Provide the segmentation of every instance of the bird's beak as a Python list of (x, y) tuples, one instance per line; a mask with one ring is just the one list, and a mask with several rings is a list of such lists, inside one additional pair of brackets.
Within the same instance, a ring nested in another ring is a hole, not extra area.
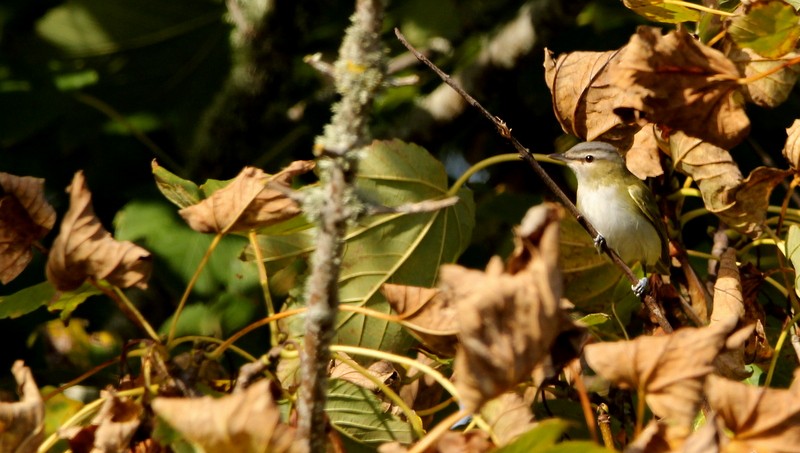
[(547, 157), (550, 159), (561, 162), (567, 163), (570, 160), (563, 155), (564, 154), (558, 153), (552, 153), (554, 154), (549, 154)]

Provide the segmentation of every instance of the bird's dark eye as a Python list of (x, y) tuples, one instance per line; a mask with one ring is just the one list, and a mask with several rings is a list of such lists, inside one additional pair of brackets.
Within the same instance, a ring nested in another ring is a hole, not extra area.
[(592, 155), (586, 155), (584, 159), (586, 163), (590, 163), (594, 161), (594, 156)]

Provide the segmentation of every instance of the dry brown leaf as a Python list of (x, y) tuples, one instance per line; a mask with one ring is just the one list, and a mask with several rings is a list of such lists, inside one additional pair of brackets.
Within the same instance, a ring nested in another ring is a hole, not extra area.
[(667, 422), (670, 430), (669, 439), (683, 439), (691, 432), (692, 424), (702, 400), (702, 388), (705, 376), (714, 371), (712, 362), (725, 345), (728, 335), (737, 324), (737, 319), (732, 317), (715, 325), (702, 328), (682, 328), (669, 335), (654, 337), (639, 337), (633, 340), (587, 345), (584, 350), (585, 358), (590, 367), (603, 377), (616, 385), (644, 391), (647, 404), (655, 414)]
[(608, 69), (611, 62), (619, 59), (625, 48), (613, 51), (601, 52), (575, 52), (560, 55), (557, 60), (553, 60), (553, 53), (545, 49), (545, 78), (552, 95), (555, 115), (564, 131), (588, 141), (599, 140), (615, 144), (619, 149), (626, 150), (631, 146), (633, 135), (639, 130), (639, 126), (624, 122), (613, 112), (615, 108), (623, 105), (622, 100), (629, 95), (627, 91), (623, 90), (612, 84), (608, 76)]
[(675, 439), (669, 438), (669, 431), (664, 423), (651, 420), (645, 428), (636, 439), (625, 447), (624, 453), (718, 453), (722, 450), (718, 442), (721, 433), (712, 417), (702, 426), (685, 439)]
[(488, 400), (503, 393), (529, 377), (535, 366), (546, 357), (561, 328), (559, 305), (561, 294), (561, 277), (558, 265), (560, 208), (552, 204), (543, 204), (530, 209), (525, 218), (539, 219), (538, 223), (522, 220), (529, 233), (526, 237), (518, 237), (523, 253), (516, 253), (508, 268), (519, 268), (517, 273), (504, 273), (503, 264), (499, 257), (492, 257), (485, 272), (469, 269), (456, 265), (443, 265), (440, 271), (440, 287), (445, 295), (456, 302), (461, 342), (457, 351), (454, 368), (462, 409), (473, 412)]
[(441, 295), (439, 289), (390, 284), (386, 283), (382, 286), (381, 290), (394, 311), (401, 315), (404, 321), (404, 326), (427, 348), (439, 355), (449, 357), (455, 356), (455, 346), (457, 342), (458, 325), (456, 319), (455, 302)]
[[(486, 453), (495, 449), (487, 433), (480, 430), (473, 430), (467, 432), (449, 431), (442, 435), (435, 445), (424, 450), (424, 453), (449, 453), (453, 452), (464, 453)], [(405, 453), (409, 449), (398, 442), (384, 443), (376, 450), (380, 453)]]
[(620, 58), (609, 69), (609, 80), (627, 93), (614, 111), (626, 122), (653, 123), (674, 130), (680, 130), (691, 136), (698, 137), (725, 148), (733, 147), (746, 137), (749, 130), (749, 120), (744, 111), (738, 84), (739, 72), (735, 65), (720, 52), (697, 41), (685, 29), (677, 29), (662, 36), (661, 29), (641, 26), (631, 38)]
[(0, 172), (0, 282), (5, 285), (18, 276), (30, 262), (33, 256), (31, 246), (37, 241), (46, 236), (55, 224), (56, 214), (51, 205), (44, 199), (44, 179), (29, 177), (22, 177)]
[(27, 453), (35, 453), (44, 439), (44, 419), (45, 407), (38, 388), (30, 370), (22, 361), (15, 361), (12, 367), (12, 373), (19, 389), (22, 399), (18, 402), (0, 402), (0, 452)]
[(487, 402), (481, 409), (480, 413), (483, 420), (491, 426), (491, 430), (499, 448), (512, 442), (518, 437), (534, 427), (535, 423), (530, 404), (524, 400), (522, 396), (515, 392), (507, 392)]
[(708, 404), (715, 410), (727, 429), (733, 434), (728, 451), (787, 452), (796, 452), (800, 443), (800, 394), (794, 389), (785, 390), (752, 386), (715, 376), (709, 376), (705, 385)]
[[(710, 318), (710, 326), (721, 322), (725, 322), (732, 317), (736, 318), (741, 326), (744, 322), (745, 310), (742, 289), (739, 272), (736, 262), (736, 249), (729, 248), (721, 255), (717, 280), (714, 286), (713, 308)], [(728, 340), (725, 350), (718, 355), (714, 362), (718, 373), (731, 379), (742, 380), (750, 376), (752, 372), (745, 370), (744, 349), (744, 343), (752, 336), (755, 326), (751, 324), (750, 326), (735, 333)]]
[(290, 451), (294, 436), (294, 429), (281, 422), (279, 409), (273, 398), (269, 382), (263, 379), (242, 392), (217, 398), (207, 396), (199, 398), (155, 398), (152, 404), (154, 412), (188, 440), (202, 447), (206, 453), (258, 453), (268, 451), (277, 453)]
[(119, 398), (115, 395), (104, 392), (105, 399), (101, 408), (88, 426), (59, 431), (59, 436), (64, 439), (69, 439), (70, 447), (73, 451), (112, 452), (129, 451), (130, 443), (140, 424), (143, 413), (143, 407), (137, 402), (128, 398)]
[[(413, 367), (408, 369), (406, 377), (402, 382), (408, 382), (401, 387), (397, 393), (407, 405), (416, 411), (428, 409), (436, 405), (442, 401), (443, 388), (433, 377), (420, 371), (419, 369)], [(442, 365), (427, 355), (418, 351), (415, 361), (433, 368), (437, 368)], [(421, 417), (423, 426), (427, 426), (433, 421), (434, 413), (430, 413), (426, 416)]]
[(793, 172), (770, 167), (756, 167), (740, 185), (727, 194), (726, 198), (732, 202), (730, 207), (721, 211), (715, 212), (718, 216), (730, 226), (746, 234), (754, 235), (760, 232), (766, 216), (772, 190)]
[(675, 166), (679, 171), (692, 177), (697, 183), (702, 195), (706, 208), (717, 215), (730, 226), (746, 234), (758, 234), (765, 218), (772, 189), (789, 175), (788, 171), (767, 167), (758, 167), (745, 179), (728, 151), (712, 144), (679, 132), (670, 136), (670, 152)]
[[(341, 360), (333, 359), (329, 365), (329, 377), (332, 379), (342, 379), (374, 392), (379, 390), (378, 386), (371, 380), (353, 367)], [(391, 387), (393, 383), (397, 381), (399, 376), (391, 363), (383, 360), (372, 363), (367, 369), (368, 372), (382, 383)], [(342, 353), (337, 354), (351, 360), (348, 354)]]
[(660, 159), (660, 153), (653, 125), (647, 125), (637, 132), (633, 138), (633, 144), (625, 156), (626, 166), (634, 175), (643, 180), (649, 177), (658, 177), (664, 173)]
[(248, 230), (268, 226), (285, 220), (300, 214), (301, 208), (295, 201), (287, 197), (281, 187), (288, 190), (293, 177), (307, 172), (314, 168), (314, 161), (295, 161), (275, 175), (270, 175), (257, 168), (245, 167), (233, 181), (225, 187), (212, 193), (209, 197), (194, 205), (181, 209), (179, 213), (191, 228), (201, 233), (216, 233)]
[(152, 265), (150, 252), (128, 241), (117, 241), (103, 227), (94, 213), (91, 201), (91, 194), (86, 185), (83, 173), (79, 171), (75, 175), (68, 191), (70, 195), (70, 206), (62, 221), (59, 234), (51, 247), (46, 268), (47, 279), (60, 291), (69, 291), (78, 288), (88, 278), (107, 281), (113, 285), (123, 288), (134, 286), (145, 288), (151, 272)]
[[(782, 104), (789, 96), (800, 73), (800, 69), (795, 64), (781, 69), (768, 76), (743, 85), (742, 89), (748, 101), (763, 107), (771, 108)], [(729, 53), (728, 58), (735, 63), (744, 77), (749, 78), (772, 70), (777, 67), (784, 65), (787, 61), (798, 57), (798, 53), (792, 52), (780, 58), (766, 58), (759, 55), (751, 49), (746, 48), (742, 49), (734, 49)]]
[(783, 149), (783, 153), (790, 165), (795, 170), (800, 169), (800, 119), (796, 119), (788, 129), (787, 127), (787, 139)]

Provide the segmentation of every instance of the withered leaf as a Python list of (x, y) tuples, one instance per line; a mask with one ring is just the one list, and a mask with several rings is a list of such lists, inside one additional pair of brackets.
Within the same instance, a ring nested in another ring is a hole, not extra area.
[(698, 138), (691, 137), (677, 131), (670, 138), (670, 151), (675, 167), (681, 172), (693, 177), (697, 183), (703, 197), (704, 204), (709, 211), (716, 214), (729, 225), (746, 234), (755, 234), (760, 231), (769, 203), (769, 197), (773, 188), (789, 175), (788, 171), (767, 167), (759, 167), (753, 170), (747, 178), (743, 179), (738, 167), (728, 151)]
[(723, 421), (725, 426), (733, 435), (728, 451), (748, 451), (795, 452), (800, 444), (800, 395), (794, 388), (787, 390), (752, 386), (715, 376), (709, 376), (705, 385), (708, 403)]
[(738, 83), (739, 73), (735, 65), (720, 52), (697, 41), (684, 29), (673, 30), (663, 36), (660, 29), (641, 26), (631, 38), (619, 60), (609, 70), (609, 78), (619, 88), (629, 92), (614, 111), (627, 122), (637, 121), (641, 124), (652, 123), (667, 127), (671, 130), (680, 130), (691, 136), (701, 138), (724, 148), (731, 148), (745, 138), (749, 130), (749, 120), (744, 111)]
[(501, 446), (509, 444), (522, 434), (535, 427), (535, 422), (530, 403), (525, 401), (521, 395), (515, 392), (507, 392), (487, 402), (481, 409), (481, 417), (491, 426), (495, 441)]
[[(779, 59), (761, 57), (750, 49), (744, 49), (734, 49), (729, 53), (728, 58), (735, 63), (745, 78), (754, 77), (755, 79), (743, 85), (742, 88), (747, 100), (763, 107), (775, 107), (785, 102), (791, 92), (800, 73), (800, 68), (796, 65), (784, 66), (788, 60), (799, 57), (796, 52), (792, 52)], [(760, 74), (766, 73), (784, 65), (780, 70), (762, 78), (756, 78)]]
[(560, 55), (557, 60), (553, 60), (552, 52), (545, 50), (545, 78), (552, 95), (554, 112), (564, 131), (588, 141), (599, 140), (615, 144), (619, 148), (625, 150), (630, 148), (633, 136), (641, 126), (624, 122), (612, 112), (615, 108), (624, 105), (621, 100), (630, 94), (614, 85), (608, 75), (608, 66), (625, 52), (624, 48), (616, 51), (598, 52), (574, 52)]
[[(407, 369), (406, 378), (402, 382), (407, 382), (399, 389), (398, 394), (408, 406), (417, 411), (423, 409), (428, 409), (438, 404), (441, 400), (443, 389), (441, 385), (437, 383), (434, 378), (414, 367)], [(433, 359), (420, 351), (418, 351), (415, 360), (420, 363), (434, 368), (441, 365)], [(435, 414), (432, 413), (422, 418), (423, 426), (425, 426), (432, 421)]]
[(130, 447), (130, 443), (140, 424), (143, 413), (143, 407), (137, 402), (128, 398), (120, 398), (113, 394), (106, 394), (101, 409), (88, 426), (59, 431), (59, 436), (70, 440), (70, 445), (73, 451), (111, 452), (128, 451)]
[(0, 172), (0, 282), (6, 284), (18, 276), (32, 260), (33, 255), (31, 249), (32, 244), (46, 236), (53, 227), (56, 219), (56, 213), (52, 206), (44, 198), (44, 179), (29, 177), (22, 177)]
[(437, 354), (449, 357), (455, 356), (455, 345), (457, 341), (458, 325), (456, 319), (456, 312), (455, 301), (441, 295), (439, 289), (390, 284), (382, 285), (381, 291), (387, 299), (393, 310), (399, 313), (403, 319), (403, 325), (426, 347)]
[(668, 335), (653, 337), (639, 337), (633, 340), (586, 345), (584, 351), (585, 359), (593, 370), (616, 385), (644, 391), (647, 404), (657, 416), (664, 419), (670, 426), (670, 438), (685, 438), (691, 431), (692, 423), (702, 400), (702, 388), (705, 377), (715, 370), (711, 364), (725, 344), (728, 334), (737, 324), (737, 319), (732, 317), (715, 325), (702, 328), (682, 328)]
[[(721, 322), (725, 322), (732, 317), (738, 320), (740, 325), (744, 320), (745, 310), (739, 271), (736, 262), (735, 249), (729, 248), (723, 254), (720, 259), (718, 276), (714, 288), (713, 308), (710, 318), (710, 326)], [(716, 357), (714, 364), (719, 374), (732, 379), (741, 380), (746, 378), (752, 373), (745, 370), (744, 351), (744, 342), (753, 334), (754, 326), (750, 324), (750, 327), (732, 335), (728, 340), (725, 350)]]
[(532, 227), (526, 237), (518, 239), (525, 245), (508, 267), (519, 269), (516, 273), (504, 272), (503, 264), (499, 257), (491, 258), (485, 272), (469, 269), (456, 265), (441, 266), (439, 285), (443, 292), (456, 301), (461, 343), (457, 349), (454, 370), (462, 407), (473, 412), (486, 401), (508, 390), (520, 382), (529, 378), (535, 366), (546, 357), (554, 340), (560, 332), (559, 304), (561, 293), (561, 279), (558, 266), (559, 228), (560, 209), (551, 203), (532, 207), (527, 216), (541, 221), (523, 223)]
[(21, 402), (0, 402), (0, 451), (4, 452), (25, 453), (32, 453), (36, 451), (44, 439), (44, 419), (45, 409), (43, 401), (36, 383), (29, 368), (21, 361), (16, 361), (12, 367), (12, 372), (21, 394)]
[[(374, 392), (380, 389), (372, 380), (365, 376), (359, 371), (344, 361), (337, 359), (333, 359), (329, 365), (329, 377), (332, 379), (342, 379)], [(381, 360), (373, 363), (365, 370), (383, 384), (391, 387), (393, 383), (397, 381), (399, 375), (390, 362)], [(350, 357), (344, 353), (337, 354), (351, 361)]]
[(301, 212), (300, 206), (293, 200), (285, 195), (284, 191), (268, 186), (282, 187), (288, 190), (293, 177), (310, 171), (314, 166), (314, 161), (295, 161), (275, 175), (270, 175), (255, 167), (245, 167), (233, 181), (225, 187), (214, 192), (207, 198), (194, 205), (181, 209), (179, 213), (191, 228), (202, 233), (214, 233), (242, 231), (268, 226), (296, 216)]
[(290, 451), (294, 436), (294, 429), (281, 422), (279, 409), (272, 396), (268, 381), (263, 380), (254, 384), (243, 392), (225, 396), (216, 399), (208, 396), (197, 398), (155, 398), (152, 404), (154, 412), (188, 440), (199, 445), (208, 453), (229, 453), (233, 452), (254, 453), (267, 451), (280, 453)]
[(787, 127), (787, 139), (783, 150), (783, 154), (786, 158), (794, 170), (798, 170), (800, 167), (800, 119), (796, 119), (788, 129)]
[(77, 289), (88, 278), (107, 281), (113, 285), (123, 288), (134, 286), (145, 287), (152, 268), (151, 256), (148, 251), (128, 241), (117, 241), (103, 227), (94, 213), (91, 201), (91, 194), (87, 187), (82, 171), (77, 171), (68, 190), (70, 197), (70, 206), (62, 221), (59, 234), (52, 245), (48, 258), (46, 269), (47, 278), (58, 290), (67, 291)]
[[(425, 450), (426, 453), (448, 453), (452, 452), (467, 453), (487, 453), (495, 450), (494, 446), (489, 437), (488, 433), (480, 430), (474, 430), (466, 432), (454, 431), (449, 431), (442, 435), (435, 445)], [(409, 449), (398, 442), (384, 443), (376, 450), (380, 453), (405, 453)]]
[(637, 132), (633, 138), (633, 143), (630, 149), (625, 156), (626, 166), (634, 175), (643, 180), (649, 177), (657, 177), (664, 173), (660, 159), (660, 153), (654, 129), (654, 125), (647, 125)]

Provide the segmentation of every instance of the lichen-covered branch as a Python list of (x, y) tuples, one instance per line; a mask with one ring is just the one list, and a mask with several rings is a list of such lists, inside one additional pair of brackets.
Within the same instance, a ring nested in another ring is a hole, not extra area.
[(307, 282), (306, 299), (308, 310), (306, 314), (304, 348), (301, 360), (301, 385), (298, 403), (298, 435), (304, 451), (325, 451), (325, 406), (327, 386), (327, 367), (330, 357), (330, 343), (334, 333), (339, 301), (338, 296), (338, 283), (344, 235), (348, 220), (354, 218), (362, 209), (353, 191), (352, 184), (357, 167), (358, 151), (371, 140), (368, 125), (373, 99), (384, 77), (384, 53), (379, 37), (383, 19), (383, 0), (356, 0), (356, 10), (341, 46), (334, 70), (336, 88), (342, 98), (333, 108), (333, 118), (315, 144), (315, 152), (319, 158), (321, 190), (306, 200), (307, 212), (317, 218), (318, 232), (316, 249), (311, 260), (311, 274)]

